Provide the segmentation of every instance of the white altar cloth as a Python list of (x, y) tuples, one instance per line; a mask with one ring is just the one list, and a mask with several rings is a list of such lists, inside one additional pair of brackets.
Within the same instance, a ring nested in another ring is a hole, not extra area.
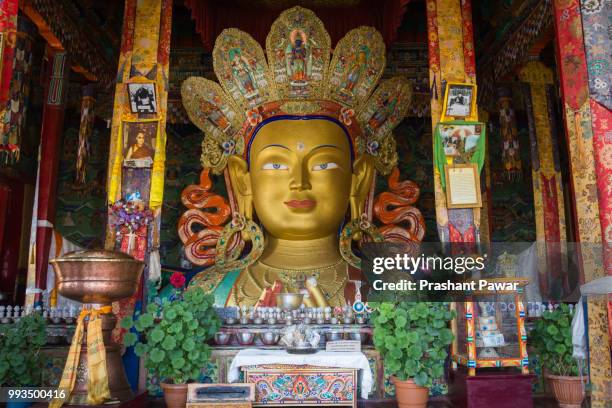
[(239, 381), (240, 371), (240, 367), (247, 366), (279, 364), (306, 365), (339, 368), (343, 368), (358, 369), (362, 371), (360, 385), (362, 398), (367, 399), (373, 385), (373, 375), (368, 360), (364, 354), (360, 352), (329, 352), (322, 350), (314, 354), (290, 354), (283, 350), (242, 349), (237, 353), (232, 362), (227, 376), (229, 383)]

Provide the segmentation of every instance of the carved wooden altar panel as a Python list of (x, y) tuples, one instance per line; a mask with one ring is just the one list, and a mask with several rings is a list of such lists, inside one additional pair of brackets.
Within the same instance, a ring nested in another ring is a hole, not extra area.
[(308, 366), (278, 365), (261, 365), (244, 368), (245, 382), (255, 384), (255, 401), (252, 405), (256, 407), (267, 406), (298, 406), (305, 405), (346, 406), (357, 407), (357, 369), (328, 368)]

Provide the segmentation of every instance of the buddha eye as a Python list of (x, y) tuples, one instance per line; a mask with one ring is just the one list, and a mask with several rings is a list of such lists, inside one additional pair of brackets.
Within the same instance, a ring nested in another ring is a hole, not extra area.
[(338, 165), (336, 163), (332, 162), (328, 162), (319, 164), (313, 166), (312, 171), (318, 171), (327, 170), (331, 169), (338, 168)]
[(267, 163), (262, 166), (262, 170), (287, 170), (288, 168), (288, 166), (282, 164), (276, 163)]

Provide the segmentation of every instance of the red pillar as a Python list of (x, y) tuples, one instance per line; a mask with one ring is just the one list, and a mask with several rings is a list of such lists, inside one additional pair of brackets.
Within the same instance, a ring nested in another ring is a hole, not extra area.
[[(40, 150), (40, 166), (38, 185), (36, 244), (36, 278), (35, 282), (36, 288), (45, 290), (46, 286), (49, 253), (55, 219), (56, 207), (56, 197), (59, 156), (62, 136), (65, 104), (65, 87), (69, 70), (66, 60), (66, 52), (54, 50), (48, 52), (48, 71), (45, 86), (45, 103), (43, 113)], [(37, 295), (37, 302), (41, 296)]]

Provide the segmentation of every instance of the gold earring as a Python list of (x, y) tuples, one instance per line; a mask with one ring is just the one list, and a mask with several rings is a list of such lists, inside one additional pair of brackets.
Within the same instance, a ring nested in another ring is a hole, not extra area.
[(353, 267), (361, 269), (361, 259), (355, 255), (352, 249), (352, 242), (354, 234), (358, 231), (360, 231), (370, 236), (374, 242), (382, 242), (384, 241), (383, 237), (375, 226), (367, 219), (367, 215), (363, 213), (360, 218), (351, 220), (343, 229), (340, 235), (339, 241), (340, 253), (343, 259)]
[[(215, 265), (225, 270), (229, 270), (244, 269), (256, 262), (262, 254), (264, 247), (264, 241), (263, 232), (256, 223), (251, 220), (246, 219), (240, 214), (235, 212), (230, 223), (226, 224), (221, 233), (217, 242), (216, 249)], [(227, 247), (231, 241), (232, 236), (238, 232), (250, 240), (252, 247), (250, 252), (244, 257), (240, 258), (243, 245), (235, 245), (227, 254)]]

